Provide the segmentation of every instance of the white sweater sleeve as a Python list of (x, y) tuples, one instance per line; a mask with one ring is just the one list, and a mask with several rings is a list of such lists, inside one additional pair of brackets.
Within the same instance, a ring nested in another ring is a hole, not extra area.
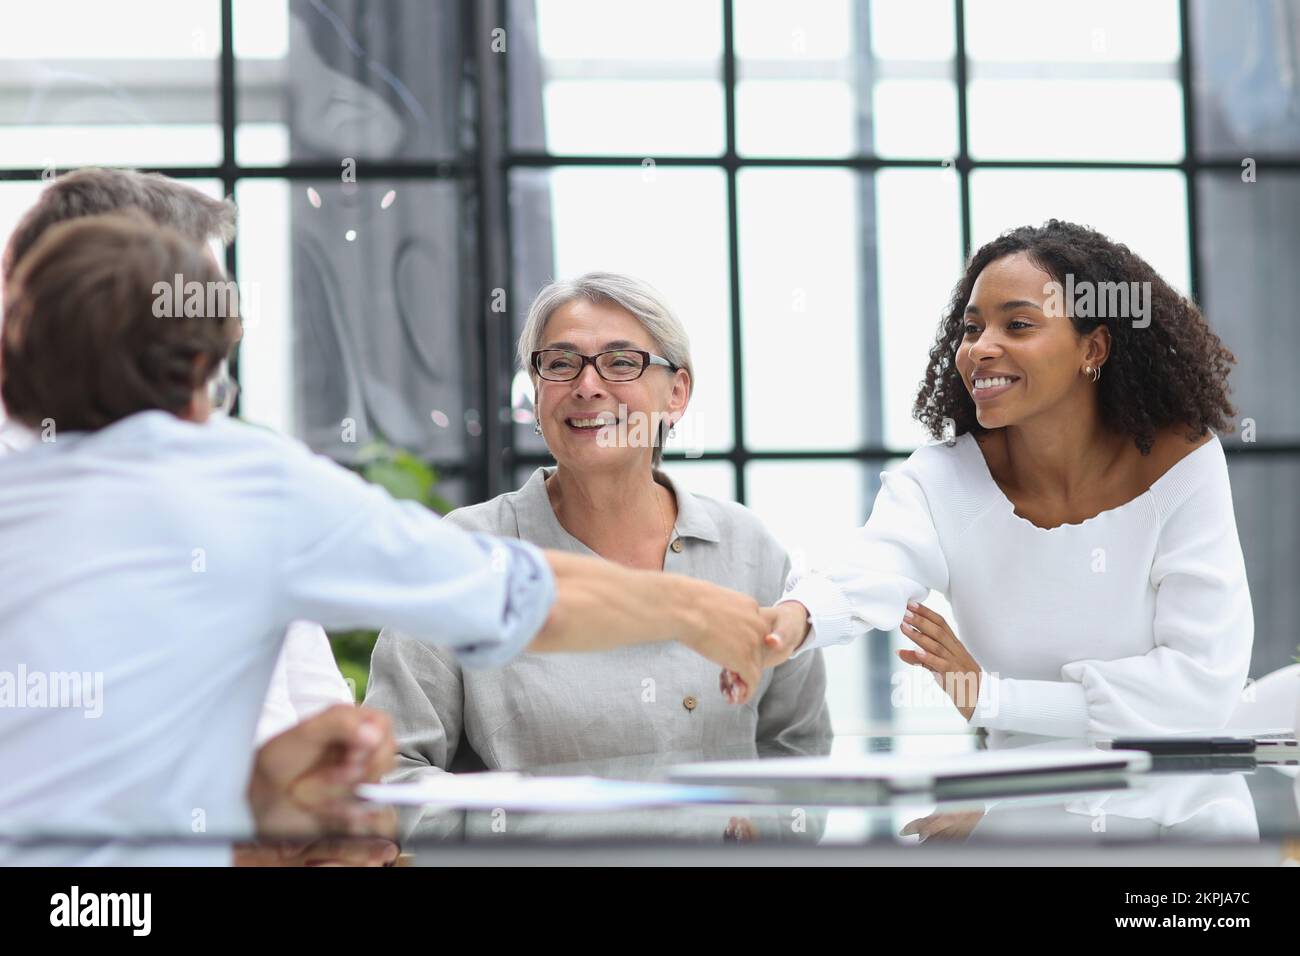
[(1163, 522), (1150, 577), (1156, 592), (1152, 650), (1140, 656), (1108, 660), (1078, 660), (1062, 666), (1062, 682), (998, 679), (985, 674), (972, 724), (1003, 730), (1070, 736), (1111, 737), (1122, 734), (1155, 734), (1223, 728), (1240, 698), (1250, 662), (1254, 622), (1243, 556), (1238, 538), (1226, 465), (1221, 456), (1199, 469), (1152, 488)]
[(812, 628), (797, 654), (817, 647), (845, 643), (874, 629), (892, 630), (898, 627), (909, 600), (923, 600), (932, 589), (947, 593), (948, 570), (929, 503), (909, 461), (899, 468), (881, 474), (881, 487), (866, 525), (855, 532), (846, 556), (834, 566), (814, 570), (791, 578), (782, 601), (798, 601), (808, 608)]

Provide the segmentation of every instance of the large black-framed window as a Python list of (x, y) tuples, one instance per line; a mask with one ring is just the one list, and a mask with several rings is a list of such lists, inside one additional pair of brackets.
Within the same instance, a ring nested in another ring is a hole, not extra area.
[[(495, 446), (485, 336), (482, 238), (493, 229), (481, 199), (485, 171), (478, 144), (482, 109), (475, 38), (491, 31), (490, 8), (465, 0), (434, 4), (398, 0), (380, 10), (360, 0), (296, 0), (255, 6), (252, 0), (204, 0), (184, 5), (154, 4), (150, 39), (174, 43), (173, 49), (141, 46), (138, 57), (89, 50), (98, 13), (85, 8), (65, 58), (54, 40), (45, 41), (51, 60), (14, 65), (1, 100), (0, 144), (11, 129), (19, 162), (0, 161), (0, 184), (38, 188), (42, 179), (80, 165), (120, 165), (170, 176), (238, 202), (241, 232), (223, 250), (227, 272), (259, 294), (245, 298), (245, 337), (231, 363), (241, 381), (240, 414), (252, 379), (283, 371), (290, 409), (281, 417), (251, 419), (300, 436), (314, 448), (350, 464), (369, 441), (379, 438), (435, 464), (449, 499), (459, 505), (485, 496), (491, 486), (485, 448)], [(420, 414), (392, 417), (388, 428), (373, 415), (374, 397), (336, 387), (338, 365), (365, 382), (387, 385), (383, 350), (358, 357), (357, 342), (391, 340), (399, 371), (385, 400), (390, 411), (413, 398)], [(246, 370), (267, 328), (278, 329), (282, 368)], [(258, 307), (269, 281), (259, 257), (271, 250), (293, 276), (271, 290), (272, 310)], [(109, 136), (118, 128), (159, 148), (161, 160)], [(437, 362), (451, 368), (444, 384), (456, 395), (444, 403), (436, 399)], [(391, 320), (386, 328), (367, 328), (369, 299), (383, 301), (374, 310)], [(420, 255), (420, 233), (431, 234), (440, 262)], [(23, 191), (4, 211), (11, 220), (35, 194)], [(421, 326), (455, 333), (421, 342)], [(35, 166), (40, 135), (55, 147)], [(33, 17), (29, 29), (44, 38), (50, 26)], [(271, 22), (271, 40), (252, 33)]]
[[(835, 462), (863, 464), (861, 502), (867, 509), (879, 484), (873, 472), (908, 455), (914, 446), (889, 442), (879, 419), (886, 379), (880, 315), (870, 300), (876, 279), (867, 262), (859, 288), (864, 301), (857, 351), (864, 412), (857, 420), (861, 441), (820, 447), (778, 447), (749, 441), (756, 430), (747, 412), (746, 388), (752, 387), (756, 371), (746, 363), (745, 218), (742, 202), (746, 177), (769, 172), (851, 171), (866, 176), (905, 170), (949, 171), (956, 178), (956, 215), (962, 259), (980, 242), (978, 184), (981, 179), (1058, 173), (1132, 174), (1130, 185), (1145, 177), (1177, 192), (1185, 222), (1164, 223), (1167, 231), (1184, 234), (1185, 271), (1168, 277), (1205, 305), (1213, 325), (1243, 359), (1233, 381), (1240, 416), (1237, 433), (1224, 437), (1259, 614), (1255, 674), (1288, 662), (1295, 641), (1268, 633), (1269, 621), (1285, 621), (1295, 609), (1277, 569), (1278, 553), (1293, 554), (1299, 545), (1296, 513), (1281, 493), (1281, 475), (1300, 465), (1300, 431), (1290, 426), (1285, 392), (1251, 377), (1250, 367), (1268, 359), (1262, 341), (1277, 331), (1234, 308), (1252, 254), (1239, 249), (1262, 210), (1272, 207), (1266, 225), (1276, 239), (1300, 241), (1300, 212), (1294, 191), (1300, 169), (1300, 141), (1277, 131), (1296, 110), (1295, 92), (1286, 90), (1287, 50), (1294, 57), (1300, 7), (1242, 2), (1217, 6), (1190, 0), (1168, 3), (1168, 27), (1176, 45), (1168, 69), (1178, 127), (1177, 154), (1132, 157), (1020, 158), (973, 146), (972, 126), (988, 119), (990, 82), (971, 103), (981, 77), (1029, 84), (1034, 75), (1005, 62), (980, 63), (971, 52), (970, 17), (989, 14), (977, 0), (947, 0), (954, 37), (951, 76), (955, 91), (955, 148), (950, 155), (876, 155), (864, 148), (841, 155), (799, 155), (798, 146), (774, 156), (744, 150), (738, 143), (738, 88), (745, 64), (737, 48), (737, 19), (745, 13), (746, 0), (720, 0), (716, 7), (721, 23), (722, 148), (715, 153), (660, 155), (632, 151), (563, 151), (546, 148), (543, 136), (520, 114), (540, 109), (540, 96), (517, 79), (503, 84), (508, 93), (525, 92), (525, 104), (507, 101), (496, 121), (502, 129), (501, 187), (517, 206), (537, 205), (537, 195), (520, 183), (559, 170), (639, 170), (650, 159), (659, 170), (714, 171), (724, 178), (727, 287), (727, 332), (730, 348), (731, 442), (691, 456), (730, 467), (736, 500), (752, 505), (755, 467)], [(538, 47), (536, 5), (498, 0), (498, 18), (512, 34), (529, 38), (523, 61), (512, 54), (507, 66), (527, 72), (530, 83), (545, 82), (547, 65)], [(1281, 71), (1274, 97), (1291, 97), (1254, 130), (1237, 128), (1237, 141), (1226, 146), (1220, 128), (1246, 100), (1249, 79), (1267, 85), (1269, 68)], [(537, 233), (519, 234), (529, 221), (517, 215), (510, 222), (513, 295), (521, 311), (538, 281), (519, 245), (536, 246)], [(1280, 59), (1257, 64), (1230, 88), (1236, 100), (1218, 94), (1243, 46), (1276, 43)], [(549, 458), (518, 428), (508, 457), (519, 467), (516, 477)], [(872, 22), (864, 2), (851, 11), (859, 44), (869, 48)], [(1101, 76), (1106, 68), (1088, 64), (1086, 55), (1064, 75)], [(1127, 66), (1138, 80), (1160, 76), (1160, 67), (1141, 62)], [(1110, 35), (1095, 29), (1085, 42), (1124, 45), (1111, 23)], [(1267, 183), (1263, 189), (1243, 176), (1245, 159)], [(798, 469), (786, 472), (794, 495), (812, 490), (795, 478)], [(1286, 268), (1273, 258), (1268, 273), (1281, 282)], [(868, 76), (877, 65), (864, 56), (857, 65)], [(686, 454), (669, 451), (667, 462), (687, 462)], [(872, 199), (866, 190), (857, 200), (868, 207)], [(872, 661), (888, 672), (885, 654)]]
[[(1182, 136), (1185, 158), (1170, 161), (983, 159), (970, 155), (967, 100), (968, 64), (965, 48), (965, 0), (952, 0), (956, 37), (954, 76), (957, 92), (957, 153), (942, 158), (865, 156), (833, 158), (789, 155), (778, 158), (740, 155), (736, 147), (735, 90), (737, 69), (733, 27), (735, 0), (721, 0), (723, 48), (722, 81), (725, 88), (725, 149), (720, 155), (652, 156), (658, 167), (719, 169), (726, 177), (730, 336), (732, 348), (732, 388), (734, 392), (734, 447), (725, 451), (703, 451), (699, 459), (727, 461), (736, 467), (736, 500), (746, 501), (743, 466), (750, 461), (814, 460), (856, 460), (881, 461), (909, 454), (910, 448), (871, 444), (848, 449), (788, 450), (747, 448), (743, 393), (746, 371), (741, 360), (743, 313), (741, 306), (737, 176), (744, 169), (841, 169), (867, 171), (886, 169), (955, 169), (959, 186), (962, 257), (972, 253), (971, 175), (980, 170), (1165, 170), (1182, 175), (1186, 199), (1190, 294), (1201, 302), (1206, 284), (1201, 235), (1198, 231), (1200, 199), (1197, 183), (1225, 173), (1236, 179), (1242, 171), (1241, 160), (1210, 153), (1197, 145), (1197, 105), (1194, 94), (1192, 0), (1177, 3), (1181, 49), (1177, 67), (1183, 102)], [(637, 169), (647, 161), (640, 155), (563, 154), (508, 147), (500, 162), (502, 192), (509, 192), (511, 171), (573, 167)], [(1263, 441), (1232, 446), (1230, 454), (1300, 454), (1300, 443), (1289, 441)], [(1255, 157), (1269, 172), (1300, 172), (1300, 152)], [(534, 452), (514, 451), (511, 458), (519, 464), (541, 463), (547, 458)], [(508, 2), (498, 0), (498, 22), (509, 23)], [(511, 107), (507, 103), (494, 120), (504, 126)], [(685, 460), (685, 452), (668, 452), (667, 459)]]
[[(556, 148), (549, 143), (547, 82), (582, 76), (581, 51), (547, 49), (533, 0), (462, 0), (377, 7), (352, 0), (289, 3), (285, 62), (241, 60), (236, 35), (245, 0), (212, 0), (175, 35), (208, 51), (187, 65), (167, 59), (122, 71), (113, 82), (152, 84), (156, 123), (197, 116), (200, 143), (183, 149), (179, 135), (156, 157), (92, 150), (74, 162), (124, 162), (202, 183), (247, 202), (244, 232), (225, 254), (236, 278), (272, 229), (292, 230), (295, 283), (284, 295), (296, 329), (287, 360), (303, 402), (334, 402), (330, 374), (311, 380), (311, 364), (347, 351), (348, 339), (312, 345), (309, 318), (334, 294), (346, 329), (364, 328), (363, 345), (391, 334), (364, 326), (365, 300), (407, 274), (344, 270), (312, 237), (348, 226), (353, 202), (371, 216), (391, 190), (412, 218), (402, 233), (436, 232), (447, 296), (418, 303), (411, 322), (390, 331), (417, 360), (396, 394), (435, 404), (439, 374), (453, 393), (430, 438), (399, 417), (386, 438), (414, 447), (456, 485), (455, 503), (481, 500), (516, 486), (523, 471), (547, 461), (512, 390), (514, 337), (532, 291), (566, 262), (556, 220), (556, 183), (614, 197), (652, 161), (669, 209), (679, 182), (695, 221), (682, 232), (711, 278), (696, 346), (707, 355), (700, 400), (713, 418), (697, 456), (670, 450), (669, 466), (684, 466), (763, 513), (824, 483), (860, 522), (874, 497), (878, 471), (912, 451), (891, 419), (912, 368), (897, 369), (899, 323), (887, 304), (899, 254), (924, 248), (892, 230), (909, 203), (941, 194), (928, 215), (947, 262), (926, 289), (926, 314), (935, 320), (962, 260), (997, 221), (989, 197), (1090, 182), (1146, 183), (1181, 210), (1177, 222), (1152, 215), (1150, 229), (1177, 247), (1173, 277), (1195, 296), (1242, 362), (1233, 379), (1242, 417), (1258, 423), (1254, 441), (1225, 437), (1259, 620), (1255, 673), (1290, 659), (1283, 627), (1300, 613), (1287, 573), (1300, 547), (1292, 480), (1300, 465), (1300, 397), (1287, 364), (1297, 333), (1278, 305), (1300, 293), (1287, 256), (1300, 240), (1300, 110), (1292, 87), (1300, 22), (1298, 0), (1163, 0), (1132, 13), (1091, 31), (1078, 13), (1094, 4), (1035, 4), (1064, 23), (1049, 48), (1030, 47), (1019, 62), (988, 45), (989, 5), (981, 0), (931, 0), (907, 7), (929, 33), (949, 35), (950, 53), (877, 49), (885, 3), (843, 3), (844, 37), (789, 36), (792, 12), (828, 5), (719, 0), (655, 9), (711, 22), (676, 33), (653, 61), (609, 55), (595, 70), (616, 78), (684, 80), (689, 95), (659, 102), (645, 84), (628, 86), (634, 121), (592, 114), (622, 138), (619, 150)], [(1103, 79), (1115, 69), (1087, 56), (1098, 45), (1120, 49), (1121, 71), (1135, 81), (1170, 80), (1170, 109), (1150, 111), (1151, 128), (1177, 121), (1177, 148), (1132, 146), (1104, 123), (1073, 134), (1051, 110), (1038, 120), (1060, 137), (1074, 135), (1075, 156), (1032, 155), (998, 119), (1025, 107), (1046, 78)], [(806, 367), (809, 323), (838, 310), (852, 318), (836, 371), (856, 383), (844, 408), (792, 427), (770, 395), (785, 387), (766, 362), (788, 340), (794, 368)], [(44, 170), (28, 141), (47, 135), (40, 124), (72, 94), (11, 68), (0, 103), (0, 186), (36, 184)], [(772, 260), (794, 249), (762, 245), (788, 221), (804, 229), (831, 210), (854, 210), (844, 256), (809, 274), (830, 281), (851, 272), (831, 301), (818, 301), (819, 288), (776, 289), (762, 282)], [(347, 140), (348, 108), (404, 117), (391, 127), (366, 126), (373, 150)], [(1165, 61), (1125, 58), (1132, 36), (1153, 27), (1172, 37)], [(675, 152), (637, 151), (641, 129), (670, 130), (687, 127)], [(260, 154), (249, 147), (254, 127), (290, 126), (289, 144)], [(338, 127), (263, 115), (267, 96), (289, 87), (284, 106)], [(287, 211), (282, 221), (258, 215), (259, 196), (277, 189)], [(383, 379), (387, 353), (380, 351), (356, 372), (363, 381)], [(763, 80), (796, 80), (805, 93), (776, 96), (760, 90)], [(355, 156), (356, 194), (340, 189), (339, 160)], [(302, 274), (339, 277), (338, 290), (301, 286)], [(187, 93), (190, 75), (211, 68), (211, 83)], [(426, 57), (402, 52), (403, 35), (415, 36)], [(456, 331), (421, 342), (422, 323)], [(308, 440), (345, 460), (323, 432)], [(338, 102), (312, 104), (314, 89), (331, 91)], [(1257, 182), (1244, 183), (1242, 162), (1254, 160)], [(781, 125), (754, 125), (764, 113), (781, 116)], [(384, 263), (399, 250), (380, 245), (374, 255)], [(798, 41), (810, 55), (772, 49)], [(434, 367), (451, 354), (455, 375)]]

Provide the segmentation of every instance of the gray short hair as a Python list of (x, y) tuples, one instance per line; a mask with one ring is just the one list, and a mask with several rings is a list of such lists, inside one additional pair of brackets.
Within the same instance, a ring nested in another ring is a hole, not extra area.
[(0, 268), (6, 276), (49, 227), (74, 218), (115, 213), (131, 208), (138, 209), (154, 223), (174, 229), (189, 241), (199, 244), (215, 238), (227, 244), (235, 235), (237, 211), (232, 201), (210, 197), (193, 186), (157, 173), (143, 173), (135, 170), (89, 167), (71, 171), (56, 178), (41, 194), (37, 202), (22, 218), (12, 234), (0, 263)]
[[(684, 326), (659, 292), (643, 280), (623, 274), (608, 272), (589, 272), (573, 279), (554, 281), (542, 288), (532, 302), (518, 344), (518, 360), (521, 368), (536, 378), (530, 360), (532, 352), (543, 347), (543, 338), (548, 320), (560, 307), (578, 299), (615, 304), (626, 310), (642, 325), (654, 343), (656, 352), (675, 366), (687, 371), (694, 390), (695, 374), (690, 355), (689, 339)], [(662, 462), (662, 434), (653, 451), (653, 464), (656, 468)]]

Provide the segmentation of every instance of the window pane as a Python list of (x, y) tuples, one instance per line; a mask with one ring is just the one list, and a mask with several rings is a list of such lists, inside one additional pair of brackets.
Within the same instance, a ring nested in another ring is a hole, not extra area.
[(1197, 148), (1202, 154), (1236, 159), (1274, 155), (1294, 155), (1300, 151), (1300, 86), (1296, 85), (1297, 53), (1300, 48), (1300, 14), (1294, 2), (1278, 3), (1267, 0), (1191, 0)]
[(972, 80), (969, 86), (970, 152), (977, 159), (1101, 160), (1155, 162), (1172, 162), (1182, 159), (1184, 135), (1181, 88), (1175, 79), (1138, 80), (1117, 78), (1100, 80), (1042, 79)]
[(857, 118), (853, 88), (848, 83), (832, 80), (758, 80), (738, 82), (736, 95), (738, 151), (744, 155), (840, 157), (858, 153)]
[(665, 461), (662, 470), (678, 485), (693, 494), (707, 496), (720, 501), (735, 501), (735, 467), (728, 461)]
[(293, 287), (290, 218), (291, 185), (285, 180), (244, 180), (237, 186), (236, 199), (240, 212), (240, 231), (237, 244), (237, 272), (241, 285), (241, 311), (245, 330), (239, 346), (240, 417), (291, 436), (300, 433), (294, 405), (294, 327), (292, 301)]
[(290, 20), (288, 0), (233, 0), (233, 23), (237, 100), (236, 156), (242, 165), (278, 165), (290, 162), (288, 99), (286, 86), (289, 46)]
[(240, 162), (251, 165), (320, 160), (338, 163), (345, 157), (378, 160), (449, 160), (460, 155), (468, 126), (462, 119), (466, 51), (463, 47), (465, 5), (414, 0), (389, 0), (381, 17), (364, 5), (348, 5), (339, 10), (321, 4), (288, 4), (283, 0), (237, 0), (234, 9), (239, 128), (236, 142)]
[(874, 84), (872, 104), (872, 133), (875, 155), (888, 158), (918, 158), (955, 156), (957, 152), (957, 107), (955, 83), (948, 79), (899, 79), (880, 79)]
[[(1295, 374), (1295, 356), (1300, 353), (1300, 326), (1295, 322), (1290, 304), (1300, 300), (1300, 273), (1295, 266), (1295, 251), (1300, 245), (1300, 174), (1274, 172), (1246, 184), (1236, 172), (1199, 174), (1201, 256), (1205, 270), (1202, 306), (1212, 327), (1239, 359), (1231, 375), (1232, 399), (1238, 410), (1238, 424), (1248, 417), (1254, 425), (1253, 440), (1263, 443), (1300, 441), (1300, 383)], [(1223, 436), (1225, 442), (1240, 443), (1244, 435), (1239, 426), (1237, 434)]]
[(7, 5), (4, 30), (0, 35), (0, 60), (26, 60), (47, 61), (57, 59), (147, 61), (151, 71), (159, 67), (158, 60), (190, 60), (213, 63), (219, 53), (221, 33), (220, 3), (213, 0), (132, 0), (129, 14), (117, 5), (91, 0), (44, 0), (39, 4)]
[[(841, 553), (847, 536), (865, 521), (872, 479), (879, 473), (879, 465), (834, 461), (830, 462), (753, 462), (746, 466), (747, 502), (790, 553), (796, 568), (815, 567)], [(859, 731), (870, 717), (871, 696), (868, 691), (870, 649), (868, 641), (859, 640), (825, 650), (828, 703), (836, 732)], [(803, 489), (817, 489), (809, 494)]]
[(1175, 64), (1180, 54), (1180, 26), (1177, 0), (1145, 0), (1137, 4), (1124, 0), (1089, 0), (1088, 4), (1070, 0), (966, 0), (966, 43), (968, 55), (978, 61), (1017, 63), (1041, 61), (1118, 64), (1147, 63)]
[[(676, 426), (677, 435), (667, 446), (670, 451), (718, 450), (730, 447), (733, 435), (725, 176), (717, 169), (566, 167), (550, 171), (518, 170), (511, 177), (512, 239), (514, 258), (514, 336), (519, 334), (533, 294), (554, 277), (572, 278), (589, 271), (625, 272), (649, 282), (663, 295), (689, 332), (696, 381), (688, 412)], [(545, 452), (540, 438), (533, 433), (530, 420), (515, 429), (516, 446), (524, 451)], [(538, 255), (540, 249), (551, 249), (550, 255)]]
[[(952, 43), (944, 43), (945, 27), (951, 36), (952, 4), (946, 0), (926, 0), (905, 13), (897, 2), (857, 3), (841, 0), (793, 4), (779, 0), (740, 0), (734, 5), (738, 78), (736, 96), (738, 152), (746, 155), (836, 157), (865, 154), (891, 156), (950, 156), (956, 152), (956, 98), (952, 78)], [(916, 29), (923, 20), (928, 29)]]
[(874, 56), (882, 60), (913, 61), (949, 61), (953, 59), (956, 47), (953, 5), (949, 0), (870, 0), (870, 17), (871, 45)]
[(218, 4), (204, 0), (139, 0), (127, 15), (116, 5), (87, 0), (53, 0), (49, 3), (20, 5), (6, 10), (0, 41), (0, 167), (65, 170), (87, 164), (142, 165), (216, 165), (221, 159), (221, 137), (218, 124), (217, 67), (221, 36)]
[[(658, 156), (720, 153), (722, 148), (721, 87), (714, 81), (686, 81), (664, 82), (566, 80), (547, 83), (544, 102), (547, 151), (558, 154), (624, 154)], [(666, 122), (656, 122), (654, 117), (662, 117)]]
[(1028, 224), (1038, 225), (1053, 217), (1089, 225), (1144, 257), (1171, 285), (1185, 292), (1190, 288), (1185, 179), (1182, 173), (1173, 171), (1015, 170), (983, 169), (971, 173), (971, 211), (973, 248), (977, 248), (1008, 229)]
[(863, 335), (864, 296), (859, 251), (862, 178), (848, 170), (742, 170), (738, 179), (742, 324), (744, 341), (746, 444), (755, 449), (851, 448), (859, 444), (864, 430)]
[(971, 0), (967, 5), (967, 51), (971, 79), (968, 92), (971, 154), (981, 159), (1040, 159), (1178, 161), (1184, 154), (1182, 97), (1177, 75), (1180, 50), (1178, 5), (1174, 0), (1135, 4), (1112, 0), (1083, 4), (1054, 0)]
[(874, 241), (879, 273), (880, 357), (882, 388), (883, 444), (888, 448), (907, 449), (926, 443), (930, 436), (912, 417), (912, 407), (928, 363), (928, 357), (952, 290), (961, 277), (962, 263), (958, 185), (955, 173), (947, 170), (882, 170), (876, 175), (877, 233)]
[(233, 36), (235, 57), (246, 60), (259, 59), (281, 60), (288, 54), (290, 25), (289, 0), (233, 0)]
[(961, 258), (956, 178), (944, 170), (887, 170), (873, 178), (846, 170), (742, 170), (738, 183), (747, 446), (757, 449), (844, 449), (885, 442), (898, 447), (914, 447), (921, 435), (909, 412), (942, 309), (959, 273)]
[[(795, 564), (818, 566), (840, 555), (850, 532), (864, 523), (874, 499), (873, 480), (879, 475), (880, 465), (854, 461), (753, 461), (746, 465), (747, 502), (790, 553)], [(792, 494), (792, 489), (817, 489), (817, 494)]]
[(623, 0), (510, 0), (507, 61), (511, 144), (515, 149), (570, 154), (611, 154), (655, 156), (721, 153), (724, 147), (724, 101), (721, 83), (721, 5), (703, 0), (669, 0), (653, 4)]

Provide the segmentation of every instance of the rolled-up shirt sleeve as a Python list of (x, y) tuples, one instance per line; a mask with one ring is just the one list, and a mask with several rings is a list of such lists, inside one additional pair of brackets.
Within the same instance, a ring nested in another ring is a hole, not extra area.
[(468, 668), (500, 666), (522, 651), (544, 625), (555, 597), (555, 581), (541, 550), (522, 541), (465, 532), (416, 502), (394, 500), (386, 491), (298, 445), (284, 462), (283, 484), (278, 490), (279, 614), (286, 619), (310, 618), (328, 629), (392, 627), (426, 643), (451, 647)]
[(482, 641), (456, 647), (457, 657), (462, 666), (472, 669), (499, 666), (512, 659), (528, 645), (544, 624), (555, 598), (554, 577), (540, 549), (526, 542), (482, 534), (470, 534), (471, 538), (490, 553), (492, 562), (502, 561), (506, 564), (504, 599), (501, 606), (499, 640)]
[(881, 475), (881, 487), (866, 525), (855, 531), (845, 554), (834, 562), (792, 575), (781, 601), (798, 601), (809, 610), (811, 629), (796, 655), (814, 648), (845, 643), (874, 629), (893, 630), (900, 625), (908, 600), (922, 601), (931, 590), (948, 591), (948, 567), (925, 493), (906, 465)]

